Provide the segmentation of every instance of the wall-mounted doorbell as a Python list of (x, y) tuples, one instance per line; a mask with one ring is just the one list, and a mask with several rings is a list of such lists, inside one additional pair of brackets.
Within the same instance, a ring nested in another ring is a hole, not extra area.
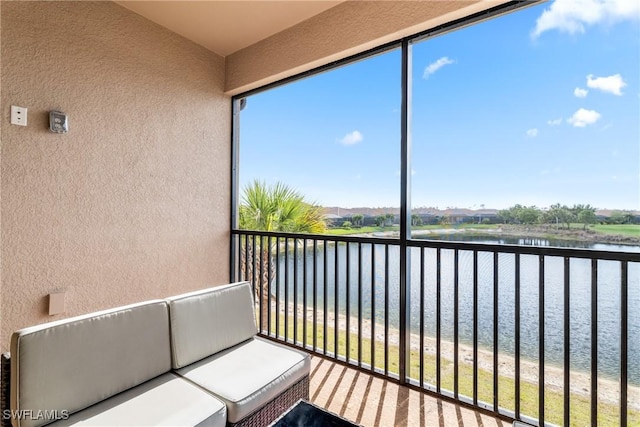
[(49, 128), (51, 132), (58, 133), (63, 133), (63, 134), (68, 132), (68, 119), (67, 115), (63, 112), (59, 111), (50, 111), (49, 116)]

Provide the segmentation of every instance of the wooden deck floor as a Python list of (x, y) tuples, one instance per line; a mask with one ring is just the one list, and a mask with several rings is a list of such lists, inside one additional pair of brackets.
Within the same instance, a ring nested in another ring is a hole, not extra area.
[(366, 427), (429, 427), (434, 426), (495, 427), (509, 427), (511, 424), (498, 419), (390, 382), (344, 366), (323, 358), (315, 356), (312, 360), (310, 388), (310, 397), (312, 402), (332, 412)]

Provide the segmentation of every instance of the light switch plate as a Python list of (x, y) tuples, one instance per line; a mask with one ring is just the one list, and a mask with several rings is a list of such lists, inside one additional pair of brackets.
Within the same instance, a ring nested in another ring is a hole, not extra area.
[(22, 126), (27, 126), (27, 107), (22, 107), (11, 105), (11, 124)]

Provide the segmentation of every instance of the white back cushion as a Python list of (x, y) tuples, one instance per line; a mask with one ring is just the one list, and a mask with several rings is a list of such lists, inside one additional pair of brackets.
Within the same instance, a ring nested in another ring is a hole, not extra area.
[[(168, 306), (165, 301), (158, 300), (123, 307), (19, 330), (13, 334), (11, 342), (12, 379), (11, 384), (11, 409), (18, 410), (66, 411), (73, 413), (171, 370)], [(21, 427), (31, 427), (46, 424), (52, 420), (35, 420), (27, 418), (14, 423)]]
[(247, 340), (254, 336), (257, 332), (252, 289), (249, 282), (239, 282), (228, 285), (211, 288), (187, 294), (176, 296), (168, 299), (170, 312), (171, 338), (173, 365), (174, 369), (178, 369)]

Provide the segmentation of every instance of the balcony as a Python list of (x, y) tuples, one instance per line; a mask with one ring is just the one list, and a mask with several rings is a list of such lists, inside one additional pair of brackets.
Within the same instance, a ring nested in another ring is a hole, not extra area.
[[(637, 313), (639, 260), (635, 253), (508, 245), (353, 237), (317, 236), (235, 230), (234, 235), (235, 278), (255, 283), (261, 335), (321, 355), (314, 369), (327, 371), (328, 377), (354, 372), (400, 387), (405, 397), (426, 395), (418, 399), (436, 398), (458, 409), (450, 421), (460, 418), (461, 408), (476, 410), (505, 421), (520, 420), (536, 425), (634, 425), (640, 422), (640, 389), (637, 385), (638, 359), (635, 337), (639, 334)], [(313, 398), (338, 413), (343, 413), (344, 385), (335, 386), (336, 391), (327, 393), (325, 382), (340, 382), (323, 375)], [(381, 404), (378, 411), (386, 409), (380, 389), (370, 396)], [(401, 264), (409, 265), (406, 276), (402, 274)]]
[[(255, 2), (2, 2), (2, 89), (7, 115), (2, 131), (2, 287), (0, 348), (7, 352), (12, 331), (28, 326), (242, 279), (255, 283), (261, 335), (314, 353), (311, 399), (320, 405), (364, 425), (506, 425), (517, 418), (534, 424), (585, 425), (640, 425), (640, 335), (639, 254), (529, 247), (251, 232), (233, 229), (233, 211), (237, 206), (237, 161), (235, 108), (241, 105), (239, 96), (321, 70), (356, 56), (379, 53), (394, 44), (407, 48), (416, 35), (432, 37), (540, 2), (498, 0), (458, 2), (313, 2), (317, 10), (302, 11), (261, 34), (253, 31), (264, 27), (246, 21)], [(64, 135), (48, 132), (49, 110), (62, 109), (69, 115), (70, 131)], [(29, 109), (28, 126), (9, 125), (8, 106), (15, 104)], [(206, 30), (215, 29), (209, 44), (185, 31), (197, 23)], [(405, 152), (402, 169), (404, 198), (412, 171)], [(50, 294), (66, 297), (63, 311), (50, 310)], [(569, 120), (568, 112), (543, 118), (551, 127)], [(253, 15), (273, 23), (282, 12), (269, 10)], [(232, 4), (240, 11), (229, 17), (220, 9)], [(193, 6), (188, 20), (176, 7)], [(279, 8), (281, 2), (264, 2), (266, 8)], [(581, 287), (585, 299), (575, 297), (574, 288)], [(217, 9), (204, 13), (200, 6)], [(526, 131), (531, 138), (538, 128)]]

